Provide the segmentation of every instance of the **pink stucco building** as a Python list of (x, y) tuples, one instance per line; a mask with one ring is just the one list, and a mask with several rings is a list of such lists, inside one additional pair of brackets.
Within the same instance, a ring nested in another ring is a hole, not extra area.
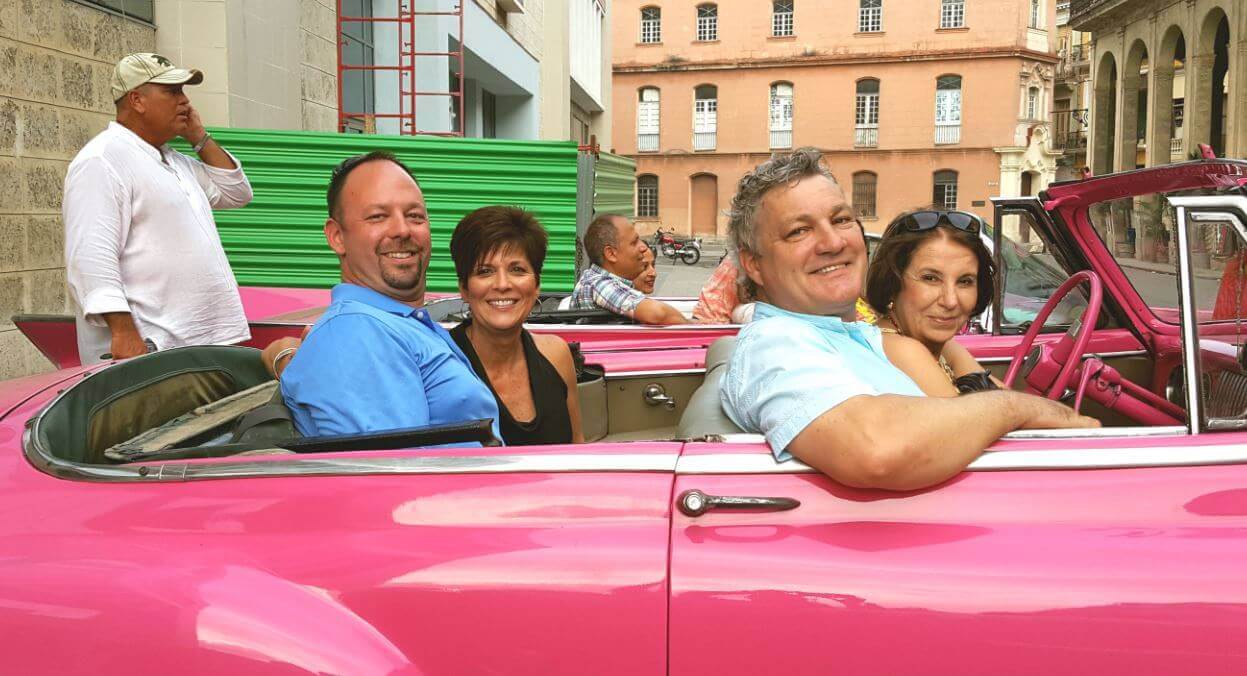
[(1058, 153), (1051, 149), (1049, 116), (1055, 59), (1055, 0), (788, 0), (714, 3), (685, 0), (616, 0), (613, 54), (615, 121), (612, 142), (615, 151), (637, 159), (637, 216), (645, 231), (661, 224), (681, 232), (723, 234), (727, 208), (740, 176), (772, 153), (806, 145), (821, 148), (870, 230), (880, 231), (895, 213), (934, 202), (990, 216), (989, 196), (1035, 194), (1053, 180)]

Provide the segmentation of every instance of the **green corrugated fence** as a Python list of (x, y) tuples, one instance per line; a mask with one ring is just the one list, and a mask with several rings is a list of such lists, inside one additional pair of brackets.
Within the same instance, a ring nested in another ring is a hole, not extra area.
[(549, 249), (541, 278), (543, 291), (570, 291), (574, 283), (577, 170), (577, 145), (572, 142), (526, 141), (342, 134), (254, 129), (211, 129), (214, 139), (240, 159), (256, 194), (252, 203), (243, 209), (214, 212), (227, 255), (240, 285), (258, 286), (329, 287), (339, 280), (338, 260), (324, 240), (323, 225), (327, 215), (325, 194), (332, 167), (347, 157), (377, 149), (392, 151), (414, 171), (422, 187), (430, 214), (433, 247), (428, 286), (429, 291), (455, 291), (457, 284), (448, 248), (451, 231), (464, 214), (479, 207), (494, 204), (519, 205), (535, 213), (549, 233)]
[(634, 194), (636, 162), (629, 158), (604, 152), (600, 152), (597, 157), (594, 167), (594, 190), (593, 205), (595, 213), (613, 213), (623, 215), (634, 218)]

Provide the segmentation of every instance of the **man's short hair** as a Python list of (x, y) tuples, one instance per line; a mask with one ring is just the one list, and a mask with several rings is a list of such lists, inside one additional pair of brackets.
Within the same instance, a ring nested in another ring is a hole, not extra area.
[(539, 284), (547, 248), (548, 238), (545, 230), (532, 213), (518, 207), (496, 205), (479, 208), (464, 216), (455, 228), (450, 241), (450, 249), (457, 277), (461, 285), (466, 286), (468, 278), (479, 263), (500, 250), (514, 249), (526, 256)]
[(627, 219), (623, 216), (610, 213), (604, 213), (595, 217), (586, 230), (584, 241), (585, 251), (591, 263), (601, 266), (604, 261), (604, 251), (606, 247), (618, 247), (617, 236), (618, 232), (615, 219)]
[(785, 154), (778, 154), (760, 164), (752, 171), (745, 174), (740, 180), (729, 211), (728, 227), (732, 245), (736, 251), (757, 252), (755, 222), (757, 211), (765, 194), (776, 187), (790, 185), (805, 177), (820, 175), (839, 185), (832, 172), (823, 165), (821, 152), (811, 147), (804, 147)]
[(327, 199), (328, 213), (330, 217), (340, 222), (339, 212), (340, 195), (350, 173), (363, 164), (374, 161), (389, 161), (403, 169), (419, 187), (419, 183), (411, 169), (389, 151), (377, 150), (362, 154), (346, 158), (333, 169), (327, 192)]

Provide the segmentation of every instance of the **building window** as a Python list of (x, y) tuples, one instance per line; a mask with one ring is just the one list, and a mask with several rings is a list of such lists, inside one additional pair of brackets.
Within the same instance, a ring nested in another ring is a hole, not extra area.
[(961, 28), (965, 26), (965, 7), (964, 0), (942, 0), (941, 4), (940, 29)]
[(1026, 107), (1026, 119), (1031, 120), (1035, 120), (1039, 119), (1039, 104), (1040, 90), (1036, 87), (1030, 87), (1027, 92)]
[(657, 7), (648, 7), (641, 10), (640, 42), (644, 44), (653, 44), (661, 42), (661, 9)]
[(958, 175), (956, 171), (944, 170), (935, 172), (934, 181), (933, 204), (937, 207), (947, 210), (955, 210), (957, 206), (957, 181)]
[(642, 175), (637, 177), (637, 199), (636, 214), (637, 218), (658, 218), (658, 178), (653, 175)]
[(852, 204), (859, 218), (873, 219), (877, 217), (876, 199), (877, 176), (874, 172), (864, 171), (853, 174), (853, 185)]
[(859, 32), (878, 32), (882, 31), (882, 4), (883, 0), (859, 0)]
[(639, 97), (637, 113), (637, 152), (655, 152), (659, 150), (660, 115), (660, 89), (650, 87), (639, 89)]
[[(341, 131), (345, 133), (376, 133), (375, 70), (367, 69), (345, 69), (341, 72), (342, 112), (348, 114), (343, 121)], [(343, 65), (371, 67), (375, 65), (375, 59), (373, 23), (363, 21), (343, 22), (341, 36), (342, 61)], [(368, 18), (372, 16), (372, 4), (356, 0), (346, 0), (342, 6), (344, 15), (359, 18)], [(451, 104), (452, 130), (459, 130), (457, 98), (448, 97)], [(455, 74), (449, 71), (450, 91), (457, 91), (457, 85), (453, 80)]]
[(854, 146), (859, 147), (876, 147), (878, 142), (879, 99), (880, 82), (876, 79), (864, 79), (857, 82), (855, 113), (855, 135)]
[(779, 82), (771, 85), (770, 90), (769, 115), (770, 141), (770, 148), (792, 148), (793, 100), (793, 88), (791, 83)]
[(714, 150), (716, 146), (717, 120), (717, 87), (710, 85), (702, 85), (695, 88), (694, 125), (694, 150)]
[(955, 144), (960, 142), (961, 115), (962, 103), (961, 77), (957, 75), (948, 75), (937, 78), (935, 126), (935, 144)]
[(1042, 18), (1042, 0), (1030, 0), (1030, 16), (1029, 27), (1033, 29), (1038, 29), (1042, 28), (1041, 20)]
[(777, 37), (786, 37), (794, 35), (794, 0), (776, 0), (773, 2), (772, 31), (772, 36)]
[(718, 40), (717, 25), (717, 5), (711, 4), (706, 4), (697, 6), (697, 41), (713, 41)]
[(154, 0), (76, 0), (81, 3), (104, 8), (122, 16), (140, 21), (149, 24), (154, 24)]

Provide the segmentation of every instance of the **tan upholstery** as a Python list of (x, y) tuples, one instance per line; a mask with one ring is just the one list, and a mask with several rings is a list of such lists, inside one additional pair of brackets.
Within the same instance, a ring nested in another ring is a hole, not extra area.
[(693, 394), (681, 418), (679, 426), (679, 437), (684, 438), (696, 438), (712, 435), (736, 434), (744, 432), (733, 423), (723, 411), (720, 402), (720, 387), (722, 378), (736, 342), (735, 336), (716, 339), (707, 351), (706, 360), (707, 371), (703, 383)]

